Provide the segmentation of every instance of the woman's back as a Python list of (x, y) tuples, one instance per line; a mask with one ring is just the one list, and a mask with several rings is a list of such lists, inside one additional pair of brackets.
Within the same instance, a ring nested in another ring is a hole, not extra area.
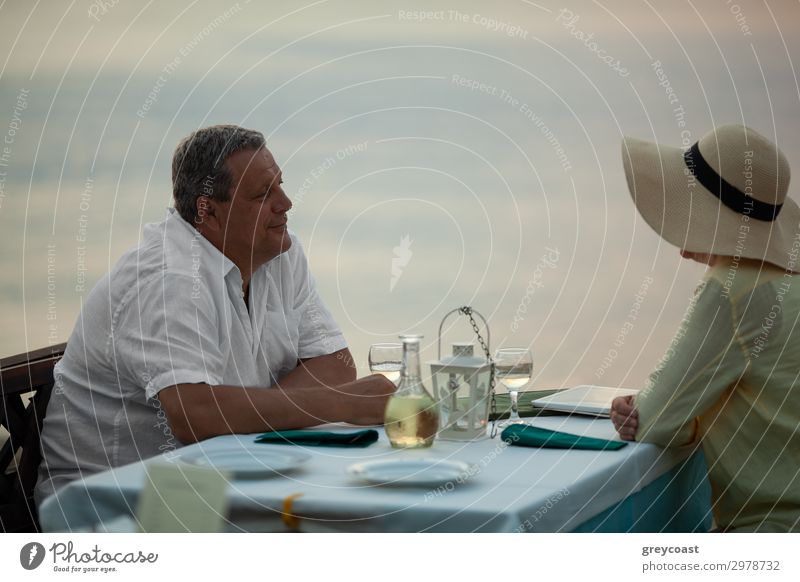
[(651, 377), (650, 384), (636, 401), (641, 421), (637, 439), (667, 446), (682, 446), (702, 440), (712, 486), (715, 517), (722, 528), (754, 531), (800, 530), (800, 276), (766, 263), (724, 257), (709, 269), (666, 358)]
[[(717, 467), (709, 467), (719, 514), (732, 516), (730, 525), (741, 529), (760, 531), (798, 529), (800, 516), (800, 276), (765, 262), (741, 261), (737, 264), (733, 260), (715, 265), (709, 271), (710, 280), (719, 281), (728, 295), (732, 308), (733, 334), (741, 348), (746, 367), (742, 377), (720, 408), (718, 421), (710, 411), (702, 416), (706, 456), (718, 458)], [(718, 488), (715, 483), (727, 484)]]

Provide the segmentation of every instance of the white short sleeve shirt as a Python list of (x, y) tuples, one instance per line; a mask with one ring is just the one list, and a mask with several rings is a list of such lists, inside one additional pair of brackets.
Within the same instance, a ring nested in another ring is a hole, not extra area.
[(297, 365), (298, 360), (329, 354), (348, 347), (340, 329), (319, 296), (301, 245), (293, 233), (291, 249), (260, 267), (251, 277), (248, 308), (243, 299), (241, 275), (237, 267), (172, 208), (162, 223), (146, 225), (140, 245), (127, 252), (87, 297), (62, 359), (55, 368), (56, 383), (44, 421), (42, 440), (43, 459), (36, 491), (37, 502), (72, 479), (159, 454), (179, 447), (156, 396), (161, 389), (184, 382), (268, 388)]

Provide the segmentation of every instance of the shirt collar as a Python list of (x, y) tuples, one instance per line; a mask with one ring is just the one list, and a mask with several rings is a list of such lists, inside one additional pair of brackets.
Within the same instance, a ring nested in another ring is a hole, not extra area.
[(222, 277), (227, 278), (233, 271), (241, 277), (238, 267), (218, 249), (199, 231), (181, 217), (175, 208), (169, 207), (167, 211), (167, 216), (165, 222), (165, 249), (167, 257), (185, 257), (187, 250), (191, 257), (195, 250), (207, 259), (207, 265), (213, 269), (219, 264)]

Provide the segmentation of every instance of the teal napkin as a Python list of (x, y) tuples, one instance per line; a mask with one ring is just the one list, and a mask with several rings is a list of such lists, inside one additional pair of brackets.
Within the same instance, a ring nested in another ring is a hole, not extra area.
[(502, 430), (501, 439), (511, 445), (548, 448), (599, 450), (617, 450), (627, 445), (627, 442), (619, 441), (612, 441), (591, 437), (580, 436), (521, 424), (513, 424)]
[(312, 446), (357, 447), (367, 447), (378, 440), (378, 432), (373, 429), (365, 429), (347, 433), (339, 433), (311, 430), (291, 430), (267, 432), (256, 437), (255, 442), (273, 444), (294, 444)]

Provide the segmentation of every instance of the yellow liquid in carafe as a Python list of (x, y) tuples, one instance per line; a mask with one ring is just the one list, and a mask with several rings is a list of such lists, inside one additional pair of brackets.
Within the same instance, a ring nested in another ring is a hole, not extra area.
[(385, 421), (385, 431), (393, 448), (424, 448), (432, 445), (439, 426), (438, 410), (433, 399), (426, 394), (416, 394), (405, 396), (392, 396), (387, 405)]

